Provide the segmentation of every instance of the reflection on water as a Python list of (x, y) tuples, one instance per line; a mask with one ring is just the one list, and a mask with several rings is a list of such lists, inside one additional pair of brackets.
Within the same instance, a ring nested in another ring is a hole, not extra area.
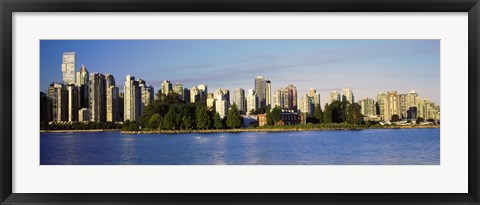
[(332, 165), (380, 165), (384, 164), (415, 165), (419, 164), (438, 165), (440, 161), (440, 129), (396, 129), (391, 130), (333, 131), (283, 132), (272, 133), (262, 132), (228, 133), (198, 134), (165, 134), (125, 135), (118, 132), (86, 133), (41, 133), (41, 165), (65, 164), (86, 165), (110, 165), (125, 164), (148, 165), (242, 165), (246, 164), (269, 165), (321, 165), (325, 164)]

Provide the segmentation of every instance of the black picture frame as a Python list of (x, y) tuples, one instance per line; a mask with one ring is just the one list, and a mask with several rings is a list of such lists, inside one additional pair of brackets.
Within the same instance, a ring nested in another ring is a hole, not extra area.
[[(479, 128), (478, 124), (479, 112), (479, 64), (480, 54), (479, 17), (480, 9), (479, 0), (335, 0), (232, 0), (228, 1), (214, 0), (83, 0), (0, 0), (1, 23), (0, 42), (1, 51), (0, 60), (1, 65), (0, 74), (1, 82), (0, 97), (1, 101), (0, 112), (1, 117), (0, 130), (0, 198), (1, 204), (154, 204), (306, 204), (323, 203), (350, 204), (359, 203), (370, 204), (374, 203), (417, 204), (480, 204), (479, 179)], [(12, 12), (468, 12), (468, 94), (468, 164), (468, 193), (462, 194), (287, 194), (32, 194), (12, 193), (12, 16)]]

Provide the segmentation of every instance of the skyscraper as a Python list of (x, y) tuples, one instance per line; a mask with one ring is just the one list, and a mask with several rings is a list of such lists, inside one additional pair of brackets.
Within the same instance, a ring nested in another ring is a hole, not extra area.
[(75, 52), (64, 52), (63, 54), (61, 67), (62, 75), (62, 79), (64, 84), (75, 84), (76, 82), (75, 77), (76, 67), (75, 69), (76, 61), (76, 57)]
[(289, 109), (292, 110), (297, 111), (297, 88), (293, 85), (291, 84), (286, 87), (285, 102), (285, 109)]
[(379, 94), (378, 92), (376, 99), (377, 103), (376, 104), (376, 109), (377, 115), (381, 116), (383, 119), (385, 112), (385, 102), (386, 94), (382, 92), (380, 92)]
[(286, 89), (283, 88), (279, 89), (274, 92), (273, 107), (278, 107), (282, 109), (284, 108), (284, 98), (285, 90)]
[(312, 110), (312, 106), (310, 102), (310, 97), (306, 94), (304, 95), (298, 99), (298, 108), (299, 112), (303, 113), (312, 114), (313, 114)]
[(253, 111), (257, 110), (258, 107), (257, 106), (258, 99), (256, 94), (254, 90), (253, 89), (249, 89), (248, 92), (246, 99), (247, 97), (247, 114), (253, 114)]
[(140, 113), (141, 107), (141, 90), (139, 84), (139, 82), (135, 80), (135, 77), (134, 77), (129, 74), (126, 77), (124, 88), (124, 121), (135, 121), (139, 120)]
[(198, 90), (200, 89), (197, 88), (197, 86), (193, 86), (190, 90), (190, 101), (191, 103), (195, 103), (200, 101), (199, 96), (199, 92), (203, 92)]
[(335, 101), (340, 101), (340, 93), (339, 93), (336, 91), (331, 91), (329, 95), (329, 102), (330, 104)]
[(418, 95), (415, 90), (411, 90), (407, 95), (406, 100), (406, 105), (407, 109), (411, 107), (416, 107), (417, 103), (417, 102)]
[(90, 113), (91, 121), (94, 122), (105, 122), (106, 120), (106, 80), (105, 75), (98, 73), (91, 73), (90, 76), (90, 101), (89, 99), (90, 105)]
[(78, 87), (73, 84), (68, 84), (70, 85), (66, 85), (67, 94), (68, 102), (68, 121), (71, 122), (78, 121), (78, 113), (80, 101), (79, 100), (79, 96)]
[(230, 91), (227, 89), (222, 89), (223, 95), (224, 95), (224, 99), (227, 103), (227, 107), (229, 107), (231, 105), (230, 96)]
[(351, 105), (354, 101), (354, 96), (352, 91), (348, 88), (344, 88), (343, 90), (342, 101), (347, 102), (349, 102)]
[(106, 74), (105, 76), (106, 82), (106, 88), (109, 88), (111, 86), (116, 86), (114, 76), (110, 74)]
[(144, 111), (145, 107), (149, 105), (153, 102), (154, 98), (154, 90), (153, 86), (147, 85), (146, 86), (146, 82), (143, 80), (139, 79), (139, 84), (141, 95), (141, 103), (140, 116), (143, 111)]
[(79, 102), (80, 100), (79, 108), (89, 108), (89, 73), (85, 66), (82, 63), (82, 65), (79, 72), (77, 72), (77, 85), (79, 88)]
[(64, 84), (55, 83), (53, 83), (49, 85), (48, 95), (52, 101), (52, 118), (54, 122), (63, 122), (68, 120), (68, 102), (67, 91), (63, 85)]
[(236, 105), (239, 110), (241, 114), (245, 114), (247, 110), (246, 111), (245, 98), (245, 92), (244, 90), (240, 88), (236, 88), (234, 92), (233, 91), (233, 96), (232, 101), (233, 99), (233, 104), (237, 104)]
[(188, 88), (184, 88), (183, 91), (183, 98), (182, 100), (188, 103), (189, 101), (190, 103), (190, 90)]
[(399, 115), (397, 116), (401, 117), (400, 103), (398, 95), (396, 91), (388, 91), (385, 98), (384, 103), (384, 119), (385, 121), (389, 121), (392, 119), (392, 115)]
[(225, 97), (225, 93), (221, 89), (217, 89), (217, 90), (215, 93), (215, 110), (218, 114), (219, 112), (220, 117), (223, 118), (228, 114), (228, 107), (227, 102)]
[(172, 87), (173, 92), (178, 94), (179, 95), (179, 99), (183, 100), (184, 98), (184, 93), (183, 84), (176, 82), (178, 83), (174, 83), (173, 85), (173, 89)]
[(119, 107), (118, 109), (119, 101), (119, 92), (118, 87), (111, 85), (111, 86), (107, 88), (106, 97), (106, 121), (109, 122), (115, 122), (120, 121), (119, 118)]
[(255, 92), (258, 98), (258, 103), (257, 107), (261, 108), (266, 106), (266, 104), (267, 84), (266, 86), (267, 79), (262, 76), (257, 76), (255, 80)]
[(217, 109), (216, 108), (215, 103), (216, 99), (214, 94), (212, 93), (208, 93), (207, 95), (207, 99), (206, 104), (208, 109), (213, 110)]
[(317, 91), (313, 88), (311, 88), (310, 87), (308, 96), (310, 97), (314, 97), (314, 96), (316, 92)]
[(271, 82), (268, 78), (266, 81), (266, 105), (271, 107), (272, 109), (271, 97), (272, 99), (271, 92)]
[(400, 108), (400, 113), (399, 117), (403, 119), (407, 118), (407, 101), (406, 103), (407, 98), (407, 94), (400, 94), (398, 95)]
[(168, 95), (172, 90), (172, 85), (170, 81), (168, 80), (164, 80), (162, 84), (162, 94)]

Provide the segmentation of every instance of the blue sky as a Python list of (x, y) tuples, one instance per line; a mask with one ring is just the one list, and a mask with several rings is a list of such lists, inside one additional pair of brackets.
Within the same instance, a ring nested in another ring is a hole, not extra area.
[(356, 101), (364, 97), (375, 98), (378, 92), (395, 91), (406, 93), (411, 90), (416, 90), (420, 97), (427, 98), (440, 105), (440, 40), (435, 40), (40, 40), (40, 91), (47, 91), (50, 82), (62, 82), (61, 67), (62, 55), (63, 51), (76, 51), (77, 72), (83, 63), (90, 72), (109, 73), (114, 75), (118, 87), (122, 90), (127, 73), (142, 79), (159, 90), (162, 80), (168, 79), (173, 83), (179, 82), (188, 88), (202, 83), (208, 86), (209, 92), (213, 92), (218, 88), (226, 88), (232, 91), (238, 87), (248, 90), (254, 88), (254, 79), (258, 74), (270, 79), (272, 83), (272, 92), (291, 83), (296, 86), (300, 95), (306, 94), (310, 88), (315, 88), (321, 95), (322, 104), (328, 102), (328, 93), (333, 90), (341, 91), (342, 88), (349, 88), (353, 91)]

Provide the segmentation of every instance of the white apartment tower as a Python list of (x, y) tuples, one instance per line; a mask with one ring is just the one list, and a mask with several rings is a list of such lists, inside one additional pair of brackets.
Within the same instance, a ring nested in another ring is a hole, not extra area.
[(76, 74), (75, 63), (76, 65), (76, 59), (75, 52), (64, 52), (63, 54), (61, 68), (62, 74), (62, 78), (63, 82), (65, 85), (70, 84), (75, 84), (76, 82), (75, 76)]

